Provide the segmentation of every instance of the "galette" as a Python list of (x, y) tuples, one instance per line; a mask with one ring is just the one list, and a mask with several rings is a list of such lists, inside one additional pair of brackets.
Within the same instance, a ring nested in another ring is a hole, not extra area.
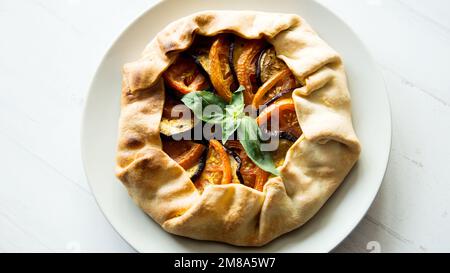
[(351, 117), (351, 103), (344, 68), (341, 57), (314, 32), (304, 19), (297, 15), (246, 11), (203, 11), (180, 19), (168, 25), (151, 40), (138, 60), (125, 64), (123, 68), (121, 107), (116, 173), (137, 205), (167, 232), (195, 239), (218, 241), (241, 246), (261, 246), (281, 235), (299, 227), (312, 218), (343, 181), (359, 157), (360, 144), (353, 128)]

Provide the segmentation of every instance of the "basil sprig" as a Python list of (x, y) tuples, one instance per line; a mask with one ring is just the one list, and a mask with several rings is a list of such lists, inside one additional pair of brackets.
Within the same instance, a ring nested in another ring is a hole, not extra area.
[(261, 130), (256, 122), (256, 120), (248, 116), (244, 116), (241, 120), (240, 126), (238, 128), (238, 136), (241, 143), (250, 158), (256, 165), (262, 169), (275, 175), (280, 175), (273, 162), (272, 156), (267, 152), (261, 150), (261, 146), (260, 137), (262, 133)]
[(244, 108), (245, 104), (244, 103), (243, 92), (245, 88), (243, 86), (239, 86), (239, 87), (232, 95), (231, 99), (230, 104), (225, 107), (225, 114), (224, 118), (221, 123), (222, 131), (222, 143), (225, 144), (228, 139), (238, 128), (240, 126), (241, 120), (244, 115)]
[[(222, 98), (209, 91), (197, 91), (186, 94), (182, 99), (183, 103), (192, 110), (196, 117), (208, 123), (220, 124), (222, 129), (222, 143), (224, 144), (233, 133), (237, 130), (239, 140), (251, 160), (260, 168), (275, 175), (280, 175), (274, 164), (270, 153), (261, 150), (261, 136), (262, 132), (254, 119), (244, 114), (244, 107), (245, 107), (243, 95), (244, 87), (240, 86), (232, 95), (231, 102), (227, 105)], [(209, 107), (214, 108), (214, 112), (208, 110)]]
[(221, 124), (224, 118), (226, 103), (222, 98), (209, 91), (194, 91), (196, 92), (191, 92), (183, 96), (181, 100), (186, 106), (192, 110), (195, 116), (199, 119), (209, 123), (217, 123)]

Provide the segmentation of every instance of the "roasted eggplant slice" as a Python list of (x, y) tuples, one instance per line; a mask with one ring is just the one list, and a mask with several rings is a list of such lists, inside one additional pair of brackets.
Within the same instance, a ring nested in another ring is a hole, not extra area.
[(166, 136), (172, 136), (182, 134), (187, 132), (194, 128), (195, 124), (193, 116), (189, 108), (188, 108), (180, 101), (176, 99), (171, 96), (166, 95), (166, 97), (161, 120), (160, 125), (160, 132)]
[(269, 176), (269, 173), (268, 173), (256, 166), (253, 162), (248, 156), (239, 141), (235, 140), (229, 140), (225, 145), (227, 149), (232, 151), (237, 154), (241, 161), (241, 165), (239, 171), (241, 177), (240, 179), (241, 183), (245, 185), (256, 189), (262, 191), (263, 187)]
[(204, 169), (206, 164), (206, 160), (208, 152), (208, 148), (206, 147), (204, 150), (202, 155), (197, 163), (193, 166), (187, 169), (186, 171), (190, 176), (191, 181), (196, 181), (200, 176)]
[(237, 81), (237, 78), (235, 66), (235, 49), (237, 44), (237, 40), (235, 36), (233, 36), (229, 39), (231, 40), (229, 48), (228, 61), (231, 71), (233, 75), (234, 80)]
[(263, 83), (261, 79), (261, 62), (264, 55), (267, 50), (267, 48), (264, 49), (260, 51), (256, 64), (256, 81), (258, 86), (261, 86)]
[(164, 117), (161, 119), (160, 128), (160, 132), (165, 135), (167, 136), (171, 136), (178, 135), (186, 133), (191, 130), (194, 126), (194, 120), (190, 118), (169, 119)]
[[(291, 92), (295, 89), (296, 85), (296, 79), (288, 68), (285, 69), (278, 72), (264, 83), (258, 90), (253, 99), (252, 104), (256, 109), (262, 105), (267, 104), (268, 101), (273, 101), (274, 97), (278, 96), (283, 97), (281, 96), (289, 97)], [(283, 95), (278, 95), (283, 92)]]
[(284, 139), (292, 142), (296, 142), (298, 139), (299, 138), (287, 132), (282, 131), (284, 132), (280, 132), (279, 137), (280, 139)]
[(272, 47), (265, 49), (261, 54), (258, 59), (258, 63), (257, 64), (259, 72), (259, 77), (262, 83), (264, 83), (279, 72), (288, 68), (284, 62), (280, 59), (277, 57), (275, 49)]
[(288, 98), (292, 96), (292, 93), (295, 88), (288, 88), (290, 89), (286, 89), (282, 90), (278, 93), (272, 97), (265, 101), (263, 106), (266, 107), (268, 106), (277, 100), (281, 98)]
[(268, 105), (281, 97), (288, 98), (295, 88), (301, 85), (284, 62), (277, 57), (274, 47), (272, 47), (265, 50), (260, 56), (257, 67), (258, 67), (258, 75), (262, 83), (257, 92), (252, 102), (252, 105), (257, 108), (262, 105)]

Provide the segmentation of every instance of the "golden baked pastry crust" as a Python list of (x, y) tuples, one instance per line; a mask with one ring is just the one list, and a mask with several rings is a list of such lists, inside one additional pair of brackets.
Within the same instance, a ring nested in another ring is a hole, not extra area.
[[(148, 44), (139, 60), (126, 64), (123, 69), (123, 83), (116, 173), (137, 205), (141, 208), (168, 232), (196, 239), (219, 241), (242, 246), (261, 246), (283, 234), (299, 227), (309, 220), (321, 207), (341, 183), (359, 157), (360, 145), (352, 126), (349, 94), (343, 65), (340, 56), (323, 41), (318, 36), (302, 18), (296, 15), (268, 13), (249, 11), (203, 11), (173, 22), (164, 29)], [(264, 38), (273, 45), (278, 55), (287, 65), (303, 86), (295, 90), (292, 95), (303, 134), (288, 151), (285, 162), (280, 168), (281, 176), (269, 179), (261, 192), (240, 184), (233, 184), (209, 186), (200, 194), (183, 168), (162, 151), (159, 127), (163, 108), (165, 92), (161, 75), (175, 59), (179, 53), (190, 46), (195, 35), (212, 36), (223, 32), (230, 32), (248, 39)]]

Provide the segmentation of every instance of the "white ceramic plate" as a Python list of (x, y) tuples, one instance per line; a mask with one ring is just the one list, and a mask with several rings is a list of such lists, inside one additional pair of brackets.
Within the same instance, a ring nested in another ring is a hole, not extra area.
[[(390, 110), (383, 80), (368, 52), (362, 43), (346, 24), (330, 11), (313, 1), (287, 0), (268, 1), (260, 0), (228, 0), (224, 1), (198, 0), (165, 0), (152, 7), (131, 24), (112, 45), (102, 61), (92, 82), (85, 109), (82, 132), (82, 153), (86, 175), (99, 205), (110, 222), (121, 236), (138, 251), (147, 252), (239, 252), (247, 251), (278, 252), (328, 252), (338, 245), (356, 226), (368, 210), (381, 184), (388, 160), (391, 135)], [(115, 156), (118, 125), (121, 82), (121, 68), (124, 63), (137, 59), (145, 46), (164, 26), (176, 19), (198, 11), (207, 9), (254, 10), (274, 12), (296, 13), (305, 18), (326, 42), (342, 55), (346, 68), (352, 100), (353, 120), (356, 131), (362, 143), (363, 151), (360, 159), (342, 185), (313, 219), (300, 228), (275, 240), (262, 248), (242, 248), (219, 243), (193, 240), (168, 234), (138, 208), (129, 197), (125, 188), (114, 176)]]

